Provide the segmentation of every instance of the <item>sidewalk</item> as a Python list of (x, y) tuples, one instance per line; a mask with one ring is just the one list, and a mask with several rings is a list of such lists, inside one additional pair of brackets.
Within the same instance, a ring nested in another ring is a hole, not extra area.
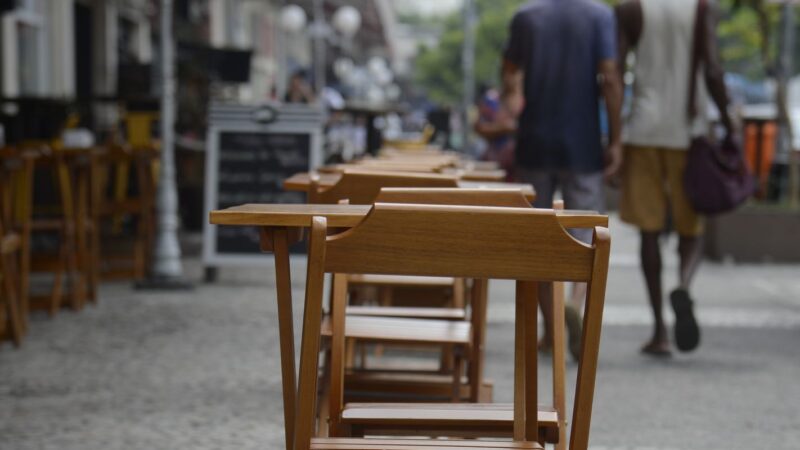
[[(64, 312), (52, 320), (40, 315), (34, 316), (30, 335), (19, 352), (3, 346), (0, 358), (0, 450), (55, 449), (280, 449), (283, 445), (282, 413), (273, 273), (268, 269), (221, 269), (219, 284), (198, 286), (194, 292), (178, 293), (135, 292), (126, 284), (103, 285), (100, 304), (77, 314)], [(754, 266), (704, 265), (695, 288), (704, 335), (699, 352), (662, 361), (641, 357), (637, 351), (649, 334), (650, 319), (637, 260), (637, 238), (634, 230), (612, 221), (613, 251), (591, 441), (594, 449), (795, 449), (800, 438), (800, 311), (800, 280), (797, 266), (758, 265)], [(487, 376), (495, 381), (497, 402), (511, 400), (512, 329), (508, 326), (513, 318), (512, 284), (506, 282), (491, 283), (487, 361)], [(305, 267), (302, 257), (292, 261), (296, 320), (299, 330)], [(665, 288), (675, 283), (675, 258), (665, 259)], [(542, 357), (541, 389), (546, 400), (549, 383), (549, 361)], [(202, 269), (196, 261), (187, 261), (187, 274), (201, 280)]]

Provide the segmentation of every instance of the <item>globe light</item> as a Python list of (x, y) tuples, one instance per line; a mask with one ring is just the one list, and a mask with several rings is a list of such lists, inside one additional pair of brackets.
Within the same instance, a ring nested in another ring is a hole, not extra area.
[(387, 64), (385, 60), (377, 56), (370, 58), (367, 64), (367, 68), (371, 76), (377, 79), (383, 77), (384, 73), (388, 68)]
[(334, 63), (334, 72), (339, 79), (344, 81), (348, 79), (351, 75), (354, 69), (354, 64), (352, 60), (348, 58), (338, 58)]
[(380, 86), (386, 86), (390, 84), (394, 79), (394, 75), (389, 67), (385, 66), (380, 70), (380, 72), (375, 75), (375, 79)]
[(305, 29), (307, 22), (307, 17), (305, 12), (299, 5), (286, 5), (281, 11), (281, 26), (283, 30), (289, 33), (298, 33)]
[(359, 11), (355, 7), (349, 6), (343, 6), (336, 11), (332, 19), (332, 22), (335, 29), (347, 38), (353, 37), (357, 33), (360, 28), (362, 19)]
[(401, 95), (401, 88), (396, 84), (390, 84), (386, 89), (386, 95), (390, 100), (395, 101), (399, 99)]

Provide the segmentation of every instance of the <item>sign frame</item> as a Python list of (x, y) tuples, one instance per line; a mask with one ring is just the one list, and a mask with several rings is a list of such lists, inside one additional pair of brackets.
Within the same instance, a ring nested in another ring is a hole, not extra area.
[[(308, 170), (311, 171), (323, 165), (322, 138), (322, 127), (321, 116), (318, 124), (314, 126), (312, 122), (304, 121), (281, 121), (280, 116), (280, 108), (278, 108), (278, 117), (276, 121), (268, 123), (260, 123), (254, 119), (249, 121), (233, 120), (210, 121), (207, 136), (206, 164), (205, 173), (205, 218), (203, 233), (203, 245), (202, 262), (206, 270), (222, 267), (264, 267), (273, 265), (273, 260), (265, 255), (257, 253), (219, 253), (217, 246), (217, 226), (208, 223), (208, 214), (212, 211), (218, 209), (218, 189), (220, 161), (220, 142), (222, 133), (283, 134), (299, 134), (308, 135), (310, 141)], [(255, 106), (254, 110), (261, 109)]]

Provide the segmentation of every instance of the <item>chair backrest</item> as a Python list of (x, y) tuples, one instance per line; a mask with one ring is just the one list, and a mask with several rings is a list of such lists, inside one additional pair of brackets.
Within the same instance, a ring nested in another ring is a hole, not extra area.
[(344, 199), (348, 199), (351, 204), (365, 205), (372, 204), (382, 188), (387, 187), (417, 187), (440, 188), (458, 188), (458, 179), (453, 176), (430, 174), (349, 170), (344, 172), (336, 184), (326, 189), (320, 189), (319, 184), (313, 179), (309, 186), (308, 199), (309, 203), (324, 204), (335, 204)]
[[(610, 238), (607, 229), (596, 227), (593, 245), (585, 245), (572, 238), (561, 226), (552, 210), (396, 204), (378, 203), (358, 226), (328, 238), (325, 218), (314, 218), (310, 237), (305, 316), (296, 429), (296, 448), (305, 449), (310, 441), (314, 423), (324, 275), (328, 272), (339, 273), (390, 274), (517, 280), (517, 318), (515, 331), (514, 388), (514, 440), (519, 441), (538, 441), (536, 320), (537, 282), (584, 281), (589, 283), (584, 324), (584, 331), (569, 447), (582, 450), (587, 448), (609, 254)], [(334, 326), (332, 341), (344, 340), (344, 331)]]
[(456, 188), (382, 188), (375, 201), (379, 203), (433, 204), (446, 205), (479, 206), (512, 207), (530, 208), (531, 204), (520, 189), (478, 189)]

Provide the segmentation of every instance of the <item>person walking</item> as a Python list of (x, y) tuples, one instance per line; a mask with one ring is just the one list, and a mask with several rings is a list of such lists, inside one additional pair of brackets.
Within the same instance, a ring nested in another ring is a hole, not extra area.
[[(521, 74), (524, 97), (524, 107), (519, 117), (515, 158), (517, 180), (534, 185), (537, 195), (534, 207), (550, 208), (556, 191), (560, 189), (566, 208), (601, 211), (605, 210), (603, 184), (604, 178), (616, 175), (622, 165), (621, 120), (622, 86), (616, 62), (617, 51), (615, 18), (611, 8), (596, 0), (538, 0), (522, 7), (511, 21), (509, 41), (504, 54), (503, 73), (504, 88), (511, 91)], [(580, 347), (580, 317), (578, 312), (586, 291), (585, 285), (575, 285), (565, 314), (569, 328), (570, 353), (577, 359)], [(540, 287), (540, 302), (545, 320), (545, 335), (539, 345), (544, 349), (551, 347), (553, 325), (550, 320), (552, 308), (550, 286)], [(603, 148), (599, 115), (601, 96), (605, 101), (609, 122), (608, 146)], [(577, 230), (572, 233), (583, 242), (591, 242), (591, 230)]]
[(489, 89), (483, 97), (479, 108), (480, 114), (479, 118), (474, 125), (474, 131), (486, 141), (487, 147), (480, 160), (496, 162), (506, 173), (506, 181), (514, 182), (515, 150), (515, 137), (517, 130), (517, 121), (523, 105), (521, 89), (517, 88), (512, 90), (505, 89), (499, 94), (493, 89)]
[[(702, 218), (693, 210), (684, 191), (683, 178), (691, 137), (703, 134), (709, 129), (705, 116), (709, 93), (719, 111), (722, 123), (730, 135), (732, 129), (728, 101), (716, 40), (716, 4), (711, 0), (627, 0), (615, 9), (619, 31), (619, 64), (623, 68), (630, 49), (635, 52), (633, 99), (625, 127), (625, 166), (622, 172), (621, 220), (639, 227), (641, 238), (641, 263), (654, 318), (653, 336), (641, 349), (643, 353), (656, 356), (670, 356), (671, 352), (664, 319), (661, 276), (662, 266), (659, 238), (667, 228), (668, 219), (679, 236), (679, 286), (670, 293), (670, 300), (676, 316), (674, 338), (679, 351), (693, 351), (700, 343), (700, 330), (693, 312), (693, 301), (689, 292), (701, 258)], [(696, 35), (704, 37), (697, 47), (700, 51), (701, 63), (697, 73), (689, 74)], [(691, 89), (690, 77), (702, 78), (695, 89)], [(703, 32), (696, 34), (696, 25)]]

